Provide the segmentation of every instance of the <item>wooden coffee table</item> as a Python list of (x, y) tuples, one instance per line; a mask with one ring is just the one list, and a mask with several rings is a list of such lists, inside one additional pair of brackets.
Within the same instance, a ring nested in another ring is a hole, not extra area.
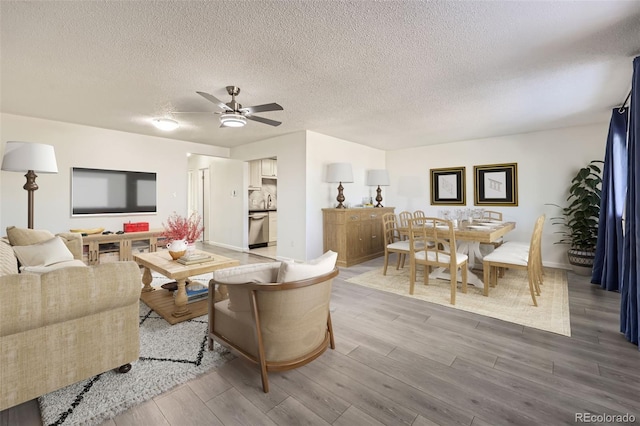
[[(168, 251), (163, 251), (135, 254), (132, 259), (144, 268), (142, 279), (143, 286), (140, 299), (172, 325), (190, 319), (206, 314), (208, 305), (206, 298), (202, 300), (188, 304), (185, 286), (186, 279), (193, 276), (212, 272), (216, 270), (239, 265), (239, 261), (222, 256), (196, 250), (196, 253), (204, 253), (213, 256), (213, 260), (196, 264), (184, 265), (172, 259)], [(177, 282), (176, 298), (171, 292), (163, 290), (157, 290), (151, 287), (152, 278), (151, 271), (155, 271)]]

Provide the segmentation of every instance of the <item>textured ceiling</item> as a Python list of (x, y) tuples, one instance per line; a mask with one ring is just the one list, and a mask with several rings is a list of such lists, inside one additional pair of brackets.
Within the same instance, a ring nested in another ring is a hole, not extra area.
[[(388, 150), (608, 121), (610, 109), (622, 102), (630, 89), (633, 57), (640, 54), (640, 1), (449, 2), (387, 1), (112, 1), (0, 1), (1, 112), (230, 147), (304, 129)], [(250, 121), (241, 129), (220, 128), (216, 106), (195, 93), (203, 90), (228, 103), (227, 84), (242, 88), (237, 100), (245, 106), (278, 102), (285, 110), (257, 114), (284, 123), (277, 128)], [(172, 133), (161, 132), (149, 124), (152, 118), (179, 112), (206, 112), (202, 114), (173, 114), (182, 126)]]

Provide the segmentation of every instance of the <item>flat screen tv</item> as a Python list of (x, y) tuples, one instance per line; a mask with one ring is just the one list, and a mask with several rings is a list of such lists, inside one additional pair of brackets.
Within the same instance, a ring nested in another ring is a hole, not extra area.
[(86, 215), (133, 214), (152, 213), (157, 213), (156, 180), (156, 172), (146, 172), (98, 169), (86, 168), (74, 168), (71, 175), (72, 185), (72, 193), (71, 200), (73, 216)]

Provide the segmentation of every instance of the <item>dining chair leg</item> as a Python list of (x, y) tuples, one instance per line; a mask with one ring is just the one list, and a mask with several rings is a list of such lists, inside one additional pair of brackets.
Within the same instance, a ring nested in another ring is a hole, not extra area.
[(414, 290), (416, 275), (416, 266), (414, 261), (410, 259), (410, 283), (409, 294), (412, 295), (414, 294)]
[(401, 260), (404, 255), (404, 254), (398, 252), (397, 255), (396, 270), (399, 270), (401, 262)]
[(457, 286), (457, 269), (455, 267), (451, 269), (450, 278), (450, 285), (451, 289), (450, 304), (455, 305), (456, 294)]
[(401, 264), (401, 268), (404, 268), (405, 266), (406, 254), (403, 253), (401, 256), (402, 258)]
[(389, 259), (389, 255), (388, 251), (385, 250), (384, 259), (383, 275), (385, 275), (386, 276), (388, 264)]
[(536, 299), (535, 291), (535, 287), (533, 278), (531, 273), (528, 273), (528, 279), (530, 292), (533, 302), (534, 306), (538, 306)]
[(484, 264), (483, 262), (483, 296), (488, 296), (489, 291), (490, 271), (491, 268), (489, 263), (485, 262)]
[(461, 268), (462, 278), (462, 291), (463, 293), (467, 293), (468, 285), (468, 264), (466, 261)]

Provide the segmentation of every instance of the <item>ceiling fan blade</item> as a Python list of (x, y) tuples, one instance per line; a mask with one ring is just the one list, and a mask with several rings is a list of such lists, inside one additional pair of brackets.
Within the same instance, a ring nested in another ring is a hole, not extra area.
[(208, 94), (208, 93), (196, 91), (196, 93), (200, 95), (211, 102), (215, 104), (221, 108), (226, 111), (232, 111), (232, 109), (223, 102), (218, 99), (212, 95)]
[(245, 111), (249, 114), (252, 114), (260, 112), (274, 111), (283, 110), (283, 107), (276, 103), (268, 103), (270, 104), (265, 104), (261, 105), (245, 107), (242, 108), (241, 111)]
[(245, 118), (273, 126), (278, 126), (283, 123), (278, 121), (272, 120), (265, 118), (256, 116), (246, 115)]

